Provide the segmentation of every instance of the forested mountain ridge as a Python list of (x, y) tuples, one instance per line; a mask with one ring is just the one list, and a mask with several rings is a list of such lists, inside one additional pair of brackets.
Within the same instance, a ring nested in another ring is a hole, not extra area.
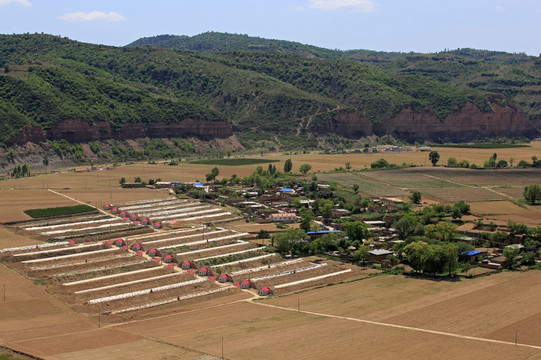
[(5, 144), (63, 139), (73, 142), (84, 142), (107, 139), (126, 139), (150, 137), (182, 137), (195, 136), (209, 139), (241, 134), (246, 138), (275, 136), (298, 137), (299, 141), (332, 133), (351, 138), (389, 134), (408, 140), (439, 139), (460, 141), (489, 136), (535, 136), (535, 129), (522, 110), (501, 95), (450, 85), (427, 76), (391, 73), (351, 60), (331, 60), (267, 51), (234, 51), (222, 53), (206, 53), (147, 47), (113, 47), (81, 43), (50, 35), (0, 35), (0, 141)]
[(189, 50), (205, 52), (219, 52), (263, 49), (268, 52), (284, 53), (312, 58), (354, 60), (369, 65), (389, 74), (418, 75), (429, 77), (441, 82), (463, 89), (476, 89), (492, 93), (501, 94), (520, 105), (532, 121), (541, 122), (541, 58), (519, 53), (508, 53), (499, 51), (477, 50), (468, 48), (444, 51), (432, 54), (389, 52), (382, 52), (362, 49), (342, 51), (326, 49), (283, 40), (273, 40), (234, 34), (208, 32), (190, 37), (186, 36), (163, 35), (140, 39), (127, 46), (149, 46), (183, 50)]

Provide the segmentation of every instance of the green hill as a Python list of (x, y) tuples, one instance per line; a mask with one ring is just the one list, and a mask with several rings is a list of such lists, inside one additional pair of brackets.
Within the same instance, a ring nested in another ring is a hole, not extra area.
[(280, 40), (272, 40), (234, 34), (208, 32), (193, 37), (166, 35), (140, 39), (127, 46), (143, 45), (181, 50), (190, 50), (204, 52), (242, 51), (257, 50), (303, 56), (310, 58), (355, 60), (392, 75), (419, 75), (431, 78), (459, 89), (474, 89), (502, 95), (520, 105), (533, 121), (541, 121), (541, 102), (539, 98), (541, 91), (541, 59), (523, 54), (512, 54), (503, 52), (469, 49), (460, 49), (431, 54), (381, 52), (368, 50), (351, 50), (345, 51), (331, 50), (308, 45)]
[[(237, 134), (243, 139), (289, 138), (301, 143), (333, 133), (352, 138), (375, 134), (380, 135), (390, 134), (408, 140), (425, 139), (466, 140), (479, 136), (522, 136), (532, 134), (532, 127), (518, 110), (503, 97), (482, 90), (482, 86), (470, 87), (439, 79), (429, 74), (420, 74), (397, 65), (404, 58), (395, 54), (379, 54), (388, 61), (371, 67), (358, 61), (341, 59), (323, 59), (339, 52), (312, 47), (308, 56), (303, 45), (279, 41), (267, 42), (268, 52), (252, 44), (258, 51), (197, 52), (145, 46), (121, 48), (80, 43), (53, 35), (0, 35), (0, 143), (65, 139), (72, 142), (150, 137), (178, 137), (197, 136), (209, 139)], [(449, 121), (465, 121), (473, 116), (474, 120), (466, 122), (471, 128), (464, 133)], [(243, 36), (224, 37), (237, 40), (239, 45), (252, 43), (254, 38)], [(224, 34), (209, 33), (200, 35), (202, 39), (222, 38)], [(407, 122), (423, 119), (415, 131)], [(165, 36), (147, 42), (156, 45), (158, 40), (179, 40)], [(516, 118), (511, 129), (504, 123), (507, 117)], [(476, 121), (483, 122), (484, 131), (477, 132)], [(467, 104), (474, 104), (475, 109), (464, 110)]]

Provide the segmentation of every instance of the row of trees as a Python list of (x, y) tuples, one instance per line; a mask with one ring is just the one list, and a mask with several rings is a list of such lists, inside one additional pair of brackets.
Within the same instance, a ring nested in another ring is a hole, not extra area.
[(14, 168), (10, 174), (11, 177), (15, 178), (19, 178), (23, 177), (30, 176), (30, 169), (29, 165), (25, 163), (22, 167), (20, 165), (15, 168)]

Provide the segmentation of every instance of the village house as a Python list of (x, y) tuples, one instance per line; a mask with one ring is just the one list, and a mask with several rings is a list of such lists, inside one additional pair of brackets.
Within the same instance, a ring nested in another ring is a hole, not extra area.
[(278, 213), (274, 214), (271, 214), (270, 217), (271, 221), (274, 222), (292, 222), (296, 221), (297, 217), (296, 214), (292, 213)]

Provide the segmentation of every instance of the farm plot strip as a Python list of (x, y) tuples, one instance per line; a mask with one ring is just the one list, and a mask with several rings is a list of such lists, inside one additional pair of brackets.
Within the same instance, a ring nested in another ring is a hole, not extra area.
[[(202, 232), (197, 232), (199, 233), (194, 234), (176, 237), (161, 239), (149, 241), (145, 242), (146, 241), (142, 241), (142, 244), (147, 245), (162, 242), (174, 241), (177, 240), (184, 239), (192, 237), (199, 236), (203, 235), (203, 234)], [(215, 235), (213, 234), (221, 233), (229, 231), (230, 230), (222, 229), (224, 230), (213, 231), (205, 233), (204, 235), (205, 235), (210, 236)]]
[[(224, 216), (227, 215), (231, 215), (231, 213), (229, 212), (222, 212), (218, 214), (217, 214), (201, 216), (188, 218), (184, 218), (181, 220), (186, 221), (193, 221), (198, 220), (207, 219)], [(218, 209), (218, 210), (222, 211), (219, 209)]]
[(79, 228), (73, 228), (61, 230), (49, 231), (45, 232), (41, 232), (40, 235), (44, 235), (44, 236), (60, 234), (69, 233), (84, 232), (90, 230), (101, 229), (108, 228), (109, 229), (117, 227), (129, 226), (133, 224), (130, 222), (123, 222), (123, 220), (117, 219), (118, 223), (100, 225), (91, 227)]
[(252, 272), (256, 272), (269, 269), (286, 266), (300, 262), (305, 261), (301, 258), (297, 258), (299, 259), (289, 260), (285, 261), (277, 264), (269, 265), (246, 269), (235, 271), (230, 274), (234, 276), (244, 274)]
[(107, 218), (103, 219), (93, 220), (78, 222), (67, 223), (55, 225), (37, 226), (30, 227), (24, 228), (24, 230), (29, 231), (35, 231), (49, 229), (53, 229), (67, 227), (73, 227), (81, 225), (95, 224), (116, 221), (118, 221), (118, 218)]
[(350, 269), (346, 269), (344, 270), (328, 274), (318, 276), (301, 280), (299, 280), (292, 282), (281, 284), (274, 286), (275, 289), (282, 288), (292, 286), (300, 284), (318, 280), (350, 272), (353, 271)]
[(154, 202), (146, 203), (142, 203), (138, 205), (127, 205), (129, 206), (120, 205), (114, 206), (116, 207), (120, 210), (125, 211), (137, 209), (143, 209), (153, 207), (165, 206), (170, 204), (174, 202), (181, 203), (183, 203), (183, 201), (176, 201), (176, 199), (162, 199), (164, 200), (159, 200)]
[(52, 277), (61, 277), (68, 276), (81, 275), (90, 273), (94, 273), (98, 271), (109, 270), (125, 267), (130, 266), (138, 265), (146, 263), (150, 263), (150, 261), (146, 259), (142, 259), (137, 261), (126, 263), (119, 264), (114, 266), (104, 266), (96, 268), (89, 269), (79, 270), (52, 275)]
[(189, 255), (204, 252), (215, 250), (221, 250), (227, 248), (239, 246), (244, 245), (249, 243), (246, 241), (241, 240), (237, 240), (237, 243), (219, 246), (217, 246), (196, 250), (185, 252), (178, 253), (175, 255)]
[(252, 252), (258, 251), (263, 249), (263, 247), (257, 247), (255, 248), (250, 249), (234, 252), (228, 253), (224, 253), (219, 255), (202, 258), (195, 259), (193, 260), (194, 262), (201, 261), (218, 258), (225, 257), (229, 256), (234, 255)]
[(285, 271), (275, 274), (271, 274), (258, 277), (251, 278), (250, 280), (254, 282), (285, 276), (291, 275), (307, 271), (309, 271), (317, 269), (327, 265), (327, 263), (323, 263), (321, 264), (313, 264), (309, 266), (299, 268), (291, 270)]
[(118, 251), (121, 249), (119, 248), (111, 248), (107, 249), (103, 249), (81, 253), (65, 255), (39, 259), (34, 259), (30, 260), (22, 261), (22, 263), (35, 263), (54, 260), (71, 258), (83, 256), (87, 256), (91, 255), (104, 253), (109, 252)]
[(49, 263), (42, 266), (31, 266), (29, 267), (31, 270), (38, 271), (56, 270), (66, 268), (83, 265), (90, 264), (90, 265), (106, 261), (114, 261), (122, 259), (138, 256), (134, 253), (121, 253), (119, 254), (109, 254), (99, 257), (92, 257), (92, 258), (75, 260), (70, 262), (58, 264), (56, 263)]
[(394, 328), (404, 330), (413, 331), (437, 335), (445, 336), (467, 340), (477, 341), (489, 343), (513, 346), (517, 346), (539, 350), (541, 350), (541, 346), (532, 345), (515, 342), (484, 338), (466, 335), (462, 335), (453, 333), (408, 326), (362, 319), (330, 314), (316, 312), (312, 311), (302, 310), (299, 308), (290, 308), (277, 305), (267, 304), (260, 301), (253, 301), (253, 299), (248, 299), (252, 304), (288, 311), (329, 318), (338, 319), (373, 325)]
[(53, 249), (23, 253), (19, 253), (12, 256), (16, 257), (29, 256), (40, 255), (44, 254), (60, 252), (71, 251), (88, 248), (101, 246), (104, 244), (98, 243), (96, 244), (90, 244), (75, 246), (61, 248)]
[(80, 294), (98, 291), (114, 288), (119, 287), (151, 281), (177, 276), (184, 275), (183, 273), (172, 273), (170, 274), (162, 275), (146, 278), (131, 281), (104, 286), (99, 287), (95, 288), (83, 289), (84, 290), (75, 291), (74, 294)]
[(208, 281), (208, 279), (201, 278), (178, 283), (166, 285), (163, 286), (136, 291), (126, 293), (94, 299), (88, 301), (89, 304), (96, 304), (120, 299), (124, 299), (143, 295), (156, 292), (164, 291), (186, 286), (192, 285), (203, 282)]
[(274, 253), (270, 254), (267, 254), (250, 258), (240, 260), (211, 266), (214, 268), (223, 267), (221, 266), (235, 265), (241, 263), (259, 260), (265, 258), (277, 255)]
[(62, 242), (46, 243), (37, 245), (33, 245), (18, 247), (8, 248), (0, 250), (0, 253), (9, 252), (15, 252), (20, 251), (37, 249), (53, 247), (57, 246), (61, 246), (70, 244), (70, 242), (68, 241), (60, 241)]
[[(183, 219), (184, 221), (184, 217), (189, 216), (205, 214), (219, 212), (223, 211), (222, 210), (217, 208), (211, 208), (211, 209), (196, 211), (173, 213), (171, 215), (163, 216), (158, 216), (157, 218), (163, 221), (168, 220)], [(206, 207), (202, 207), (194, 210), (198, 210), (200, 209), (207, 208), (207, 205)]]
[(64, 283), (61, 285), (68, 286), (77, 285), (108, 279), (125, 276), (130, 276), (134, 274), (137, 274), (164, 269), (160, 266), (155, 266), (157, 267), (153, 267), (145, 269), (138, 270), (117, 274), (109, 275), (81, 280), (72, 282)]
[(180, 301), (212, 294), (224, 291), (231, 289), (235, 289), (235, 285), (230, 285), (228, 286), (220, 287), (202, 292), (194, 293), (174, 298), (162, 300), (157, 302), (150, 303), (138, 306), (131, 307), (110, 312), (112, 314), (116, 314), (145, 309), (157, 306), (173, 303)]
[(29, 226), (42, 226), (60, 224), (64, 224), (68, 223), (82, 221), (95, 220), (109, 218), (111, 217), (107, 214), (92, 214), (94, 215), (75, 216), (71, 216), (67, 215), (60, 218), (51, 219), (43, 220), (34, 220), (26, 221), (23, 223), (16, 225), (16, 229), (23, 229)]
[(130, 241), (135, 240), (140, 242), (144, 242), (145, 241), (140, 239), (142, 239), (159, 237), (164, 236), (174, 235), (178, 234), (185, 233), (202, 230), (205, 227), (197, 227), (199, 228), (194, 228), (178, 230), (165, 232), (159, 232), (151, 234), (147, 234), (137, 235), (127, 237), (127, 240)]
[(201, 244), (208, 242), (214, 242), (221, 241), (229, 239), (236, 238), (243, 236), (248, 235), (247, 233), (238, 233), (240, 234), (235, 234), (216, 238), (206, 239), (198, 241), (187, 243), (182, 243), (174, 245), (171, 245), (163, 247), (157, 248), (160, 250), (182, 246), (189, 246)]
[(212, 205), (206, 205), (198, 203), (194, 203), (192, 204), (186, 204), (182, 206), (174, 205), (176, 206), (170, 206), (162, 208), (153, 209), (149, 211), (139, 212), (133, 212), (138, 215), (148, 217), (155, 217), (161, 215), (166, 215), (174, 213), (183, 212), (188, 212), (197, 209), (208, 208)]

